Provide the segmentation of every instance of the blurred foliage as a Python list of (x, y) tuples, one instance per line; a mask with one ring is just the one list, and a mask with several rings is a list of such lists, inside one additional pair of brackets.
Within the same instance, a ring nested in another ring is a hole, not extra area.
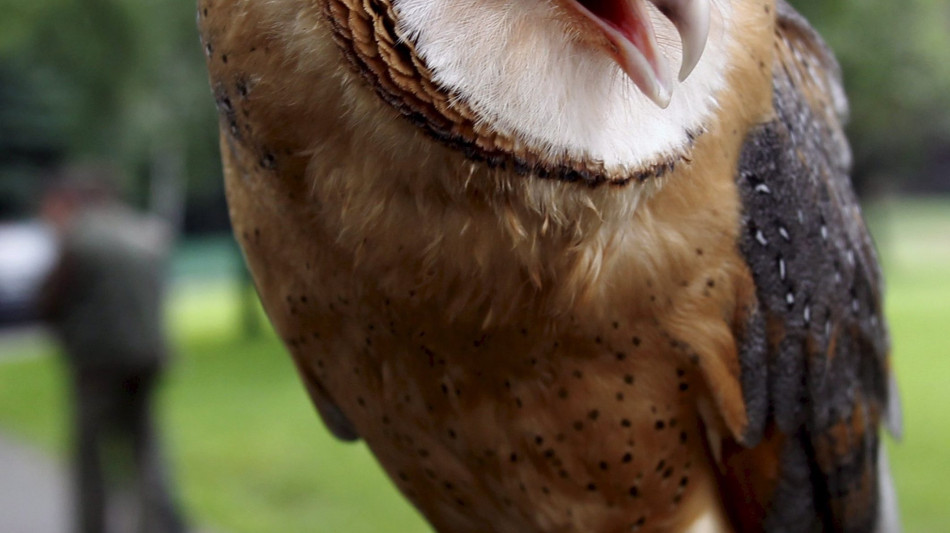
[[(0, 0), (0, 95), (0, 167), (19, 167), (16, 173), (0, 171), (0, 187), (4, 191), (23, 189), (23, 175), (40, 176), (64, 159), (109, 159), (122, 167), (129, 178), (128, 191), (141, 199), (155, 173), (168, 172), (169, 160), (181, 168), (174, 171), (187, 176), (191, 196), (219, 196), (220, 167), (217, 149), (216, 116), (207, 85), (207, 75), (195, 28), (193, 0), (152, 0), (136, 1), (110, 0)], [(46, 155), (7, 161), (9, 139), (23, 139), (28, 153)]]
[[(35, 187), (35, 178), (61, 162), (93, 158), (111, 160), (127, 171), (129, 191), (142, 199), (155, 175), (170, 174), (187, 177), (188, 193), (193, 213), (222, 212), (222, 206), (209, 200), (221, 197), (220, 166), (217, 150), (215, 110), (208, 89), (204, 61), (195, 30), (194, 0), (0, 0), (0, 147), (0, 217), (15, 210)], [(879, 183), (927, 180), (925, 165), (950, 147), (950, 71), (950, 5), (944, 0), (889, 1), (793, 0), (839, 53), (852, 103), (851, 135), (855, 146), (857, 177), (876, 176)]]
[(944, 0), (867, 0), (860, 2), (841, 0), (792, 0), (793, 4), (812, 22), (835, 52), (842, 67), (846, 89), (851, 103), (849, 134), (855, 154), (855, 177), (860, 180), (874, 180), (873, 186), (894, 190), (903, 182), (916, 181), (916, 188), (950, 190), (950, 180), (929, 166), (938, 154), (950, 151), (950, 41), (950, 4)]
[(29, 197), (32, 191), (30, 177), (39, 168), (46, 168), (57, 163), (65, 150), (64, 130), (61, 113), (52, 112), (53, 98), (39, 99), (32, 88), (43, 84), (42, 72), (14, 68), (8, 63), (0, 62), (0, 219), (21, 214), (25, 207), (24, 199)]

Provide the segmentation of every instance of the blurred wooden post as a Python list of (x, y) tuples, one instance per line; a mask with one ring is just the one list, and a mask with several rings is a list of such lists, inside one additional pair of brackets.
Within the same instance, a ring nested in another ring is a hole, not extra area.
[(184, 174), (185, 164), (183, 150), (175, 141), (165, 141), (153, 149), (149, 177), (148, 211), (164, 219), (169, 225), (176, 239), (181, 232), (184, 220), (185, 190), (185, 179)]
[(258, 298), (256, 289), (249, 271), (244, 261), (243, 256), (235, 241), (234, 246), (237, 258), (236, 286), (238, 291), (241, 332), (245, 339), (251, 339), (258, 338), (262, 330), (258, 308)]

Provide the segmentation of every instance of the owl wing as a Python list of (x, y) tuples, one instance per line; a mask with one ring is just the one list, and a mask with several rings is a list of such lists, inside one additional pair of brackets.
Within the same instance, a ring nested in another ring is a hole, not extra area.
[(896, 429), (900, 418), (888, 409), (891, 387), (888, 334), (882, 315), (882, 280), (875, 251), (850, 184), (850, 152), (842, 127), (847, 110), (837, 64), (820, 38), (801, 16), (780, 1), (775, 43), (776, 62), (773, 71), (774, 119), (751, 131), (743, 148), (736, 178), (743, 211), (739, 247), (754, 284), (754, 293), (740, 311), (735, 330), (747, 424), (738, 440), (722, 448), (723, 488), (730, 511), (741, 530), (792, 531), (873, 531), (880, 522), (880, 508), (889, 506), (880, 489), (890, 481), (881, 479), (879, 425), (889, 415)]

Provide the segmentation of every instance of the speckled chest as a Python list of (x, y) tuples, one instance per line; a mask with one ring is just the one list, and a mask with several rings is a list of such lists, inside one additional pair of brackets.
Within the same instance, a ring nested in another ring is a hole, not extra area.
[(476, 324), (446, 324), (437, 314), (348, 290), (344, 283), (313, 292), (308, 284), (291, 287), (280, 306), (290, 315), (281, 331), (296, 358), (309, 367), (369, 445), (401, 489), (426, 513), (436, 527), (449, 531), (617, 531), (659, 524), (670, 527), (669, 514), (680, 507), (694, 485), (708, 481), (707, 459), (696, 410), (696, 393), (702, 386), (687, 358), (676, 357), (677, 346), (651, 323), (619, 319), (596, 328), (531, 323), (529, 316), (521, 323), (483, 329)]
[[(651, 289), (643, 263), (626, 271), (622, 282), (602, 302), (577, 307), (576, 313), (545, 314), (527, 300), (521, 312), (484, 326), (485, 309), (476, 306), (449, 313), (453, 292), (486, 282), (483, 278), (431, 284), (438, 290), (420, 289), (416, 277), (452, 272), (446, 265), (399, 261), (399, 246), (390, 249), (387, 268), (366, 264), (365, 256), (397, 237), (371, 234), (354, 249), (343, 246), (327, 221), (314, 222), (314, 201), (304, 183), (246, 178), (239, 169), (255, 167), (253, 152), (230, 153), (228, 190), (233, 222), (268, 313), (308, 382), (313, 380), (351, 422), (403, 492), (424, 512), (437, 531), (680, 531), (708, 505), (719, 505), (698, 406), (707, 396), (689, 340), (671, 321), (704, 331), (703, 321), (727, 328), (722, 308), (728, 309), (729, 277), (721, 255), (735, 253), (730, 219), (698, 217), (674, 228), (682, 249), (652, 248), (653, 259), (664, 266)], [(557, 285), (556, 278), (537, 294), (538, 303)], [(384, 283), (389, 271), (413, 274)], [(416, 234), (439, 223), (419, 220)], [(498, 269), (498, 281), (518, 275)], [(494, 301), (524, 297), (495, 293)], [(669, 261), (662, 256), (675, 254), (689, 259)], [(515, 286), (505, 281), (496, 288), (501, 292)], [(668, 198), (685, 201), (670, 188)], [(700, 209), (723, 209), (714, 203)]]
[[(380, 202), (401, 190), (391, 176), (418, 160), (434, 160), (441, 149), (411, 133), (403, 121), (379, 121), (378, 107), (361, 98), (344, 99), (356, 118), (367, 112), (375, 127), (348, 133), (346, 128), (321, 129), (332, 107), (315, 94), (312, 102), (280, 99), (290, 82), (316, 88), (321, 77), (251, 76), (236, 67), (241, 56), (231, 51), (223, 80), (237, 80), (233, 95), (225, 82), (216, 85), (225, 120), (223, 142), (231, 216), (268, 313), (304, 374), (347, 416), (396, 482), (439, 531), (589, 531), (682, 530), (710, 501), (718, 503), (697, 408), (706, 396), (683, 324), (700, 333), (727, 329), (729, 284), (721, 264), (734, 259), (735, 225), (731, 175), (743, 124), (722, 144), (700, 139), (697, 150), (705, 163), (689, 175), (671, 179), (664, 198), (653, 201), (665, 216), (652, 231), (649, 253), (658, 278), (652, 293), (645, 291), (648, 260), (629, 272), (599, 305), (551, 316), (530, 307), (486, 327), (480, 306), (449, 312), (452, 293), (487, 281), (460, 277), (433, 292), (420, 291), (414, 276), (454, 270), (443, 264), (399, 260), (403, 252), (392, 242), (404, 238), (411, 249), (414, 236), (457, 221), (459, 235), (467, 224), (466, 202), (436, 194), (403, 211)], [(399, 160), (371, 161), (383, 168), (359, 179), (365, 157), (366, 133), (382, 148), (403, 138)], [(497, 261), (498, 300), (523, 296), (503, 293), (521, 280), (511, 261)], [(253, 73), (282, 62), (257, 57), (269, 51), (266, 42), (248, 48), (245, 69)], [(429, 240), (456, 256), (470, 257), (474, 248), (462, 240)], [(498, 242), (496, 259), (512, 249), (503, 236), (482, 239)], [(491, 220), (473, 218), (472, 234), (495, 227)], [(403, 285), (397, 277), (381, 283), (388, 270), (411, 274)], [(450, 155), (444, 168), (466, 168), (460, 156)], [(398, 221), (392, 225), (376, 212), (380, 204)], [(357, 212), (380, 218), (363, 226)], [(403, 228), (398, 235), (364, 228)], [(252, 92), (242, 90), (244, 79), (256, 80)], [(555, 276), (544, 280), (548, 287), (566, 281)], [(458, 215), (425, 219), (421, 212)]]
[(291, 208), (286, 198), (263, 203), (237, 175), (228, 178), (234, 222), (269, 315), (305, 375), (315, 379), (368, 444), (399, 487), (420, 508), (439, 531), (583, 531), (678, 530), (696, 516), (715, 489), (697, 406), (707, 394), (696, 366), (696, 354), (664, 325), (665, 316), (683, 301), (712, 296), (724, 281), (717, 275), (684, 280), (679, 292), (630, 295), (631, 305), (608, 311), (551, 317), (527, 307), (523, 314), (485, 327), (478, 312), (449, 317), (440, 303), (446, 298), (423, 294), (407, 285), (401, 293), (381, 291), (375, 279), (361, 275), (350, 254), (343, 252), (311, 225), (306, 232), (297, 231), (307, 210)]

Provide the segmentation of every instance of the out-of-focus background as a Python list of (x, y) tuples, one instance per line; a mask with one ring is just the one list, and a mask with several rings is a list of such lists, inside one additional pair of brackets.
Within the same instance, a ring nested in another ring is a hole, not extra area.
[[(166, 212), (177, 225), (168, 316), (175, 361), (159, 388), (159, 418), (179, 495), (190, 522), (203, 530), (235, 533), (428, 531), (416, 514), (396, 493), (363, 446), (338, 444), (321, 426), (289, 361), (261, 312), (228, 229), (217, 148), (217, 121), (195, 28), (191, 0), (0, 0), (0, 245), (0, 531), (65, 532), (69, 494), (65, 484), (71, 452), (68, 376), (57, 347), (28, 304), (56, 255), (51, 233), (34, 215), (46, 179), (65, 164), (105, 161), (120, 171), (122, 192), (138, 207)], [(894, 345), (894, 365), (903, 396), (905, 431), (903, 443), (888, 443), (907, 532), (945, 531), (950, 501), (943, 476), (950, 468), (950, 426), (944, 415), (950, 396), (950, 207), (950, 3), (943, 0), (887, 1), (799, 0), (795, 4), (812, 20), (840, 57), (852, 105), (850, 132), (855, 154), (855, 180), (880, 250), (888, 283), (887, 308)], [(4, 516), (36, 516), (35, 525), (5, 530)]]

